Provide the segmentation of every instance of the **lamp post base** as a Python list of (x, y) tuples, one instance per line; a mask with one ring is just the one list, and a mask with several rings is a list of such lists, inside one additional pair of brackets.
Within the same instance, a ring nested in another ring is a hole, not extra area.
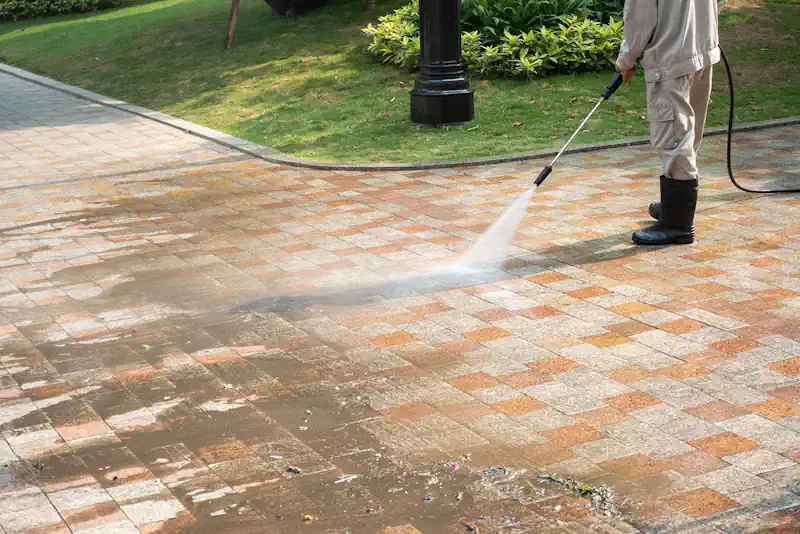
[(472, 121), (474, 117), (474, 93), (472, 89), (442, 90), (413, 89), (411, 93), (411, 120), (416, 123), (431, 126), (440, 126), (460, 124)]

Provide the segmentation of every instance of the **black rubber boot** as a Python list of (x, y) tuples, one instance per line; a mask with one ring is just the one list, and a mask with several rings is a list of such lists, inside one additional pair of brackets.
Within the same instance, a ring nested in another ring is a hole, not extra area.
[(659, 220), (653, 225), (647, 228), (634, 232), (632, 237), (634, 242), (641, 245), (653, 245), (688, 244), (694, 242), (694, 219), (698, 196), (698, 180), (675, 180), (662, 176), (660, 180), (661, 198), (661, 211)]
[(651, 217), (656, 220), (660, 219), (661, 211), (661, 202), (654, 202), (649, 205), (648, 212)]

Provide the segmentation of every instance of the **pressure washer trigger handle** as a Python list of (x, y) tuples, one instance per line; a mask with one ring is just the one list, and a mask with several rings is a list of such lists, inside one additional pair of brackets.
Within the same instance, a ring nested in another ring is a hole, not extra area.
[(623, 78), (621, 73), (616, 73), (602, 95), (603, 99), (606, 100), (610, 98), (617, 90), (621, 86), (623, 82)]
[(541, 185), (550, 174), (552, 171), (552, 166), (550, 165), (546, 165), (540, 173), (535, 181), (535, 184), (537, 187)]

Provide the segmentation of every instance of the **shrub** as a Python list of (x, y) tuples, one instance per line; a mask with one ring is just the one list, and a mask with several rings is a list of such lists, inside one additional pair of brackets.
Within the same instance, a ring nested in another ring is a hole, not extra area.
[(591, 17), (602, 22), (608, 22), (612, 19), (622, 20), (624, 5), (624, 0), (591, 0), (588, 7), (589, 7)]
[(90, 12), (118, 5), (119, 0), (0, 0), (0, 20), (18, 20), (74, 12)]
[(476, 30), (499, 39), (504, 35), (506, 31), (516, 34), (524, 32), (543, 26), (550, 27), (556, 25), (562, 16), (584, 16), (590, 13), (590, 4), (597, 0), (462, 0), (462, 24), (465, 30)]
[(363, 31), (371, 38), (367, 49), (374, 55), (381, 58), (384, 63), (389, 63), (399, 67), (413, 69), (417, 67), (420, 52), (418, 0), (412, 0), (412, 2), (379, 19), (378, 26), (369, 25)]
[[(519, 33), (506, 30), (498, 36), (494, 32), (467, 31), (462, 34), (462, 56), (469, 69), (485, 75), (532, 78), (557, 73), (604, 70), (613, 66), (622, 37), (622, 22), (612, 19), (605, 24), (582, 16), (559, 17), (556, 27), (549, 28), (544, 26)], [(419, 39), (418, 0), (413, 0), (410, 4), (380, 19), (377, 27), (371, 24), (363, 30), (371, 38), (367, 49), (384, 62), (412, 70), (417, 68), (419, 60)]]

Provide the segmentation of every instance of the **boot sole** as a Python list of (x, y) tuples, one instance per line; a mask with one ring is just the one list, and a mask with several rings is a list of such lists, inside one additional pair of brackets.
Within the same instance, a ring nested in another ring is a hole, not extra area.
[(670, 239), (665, 241), (657, 242), (653, 242), (643, 241), (639, 239), (634, 235), (632, 239), (635, 244), (649, 246), (679, 245), (690, 244), (694, 242), (694, 237), (678, 237)]

